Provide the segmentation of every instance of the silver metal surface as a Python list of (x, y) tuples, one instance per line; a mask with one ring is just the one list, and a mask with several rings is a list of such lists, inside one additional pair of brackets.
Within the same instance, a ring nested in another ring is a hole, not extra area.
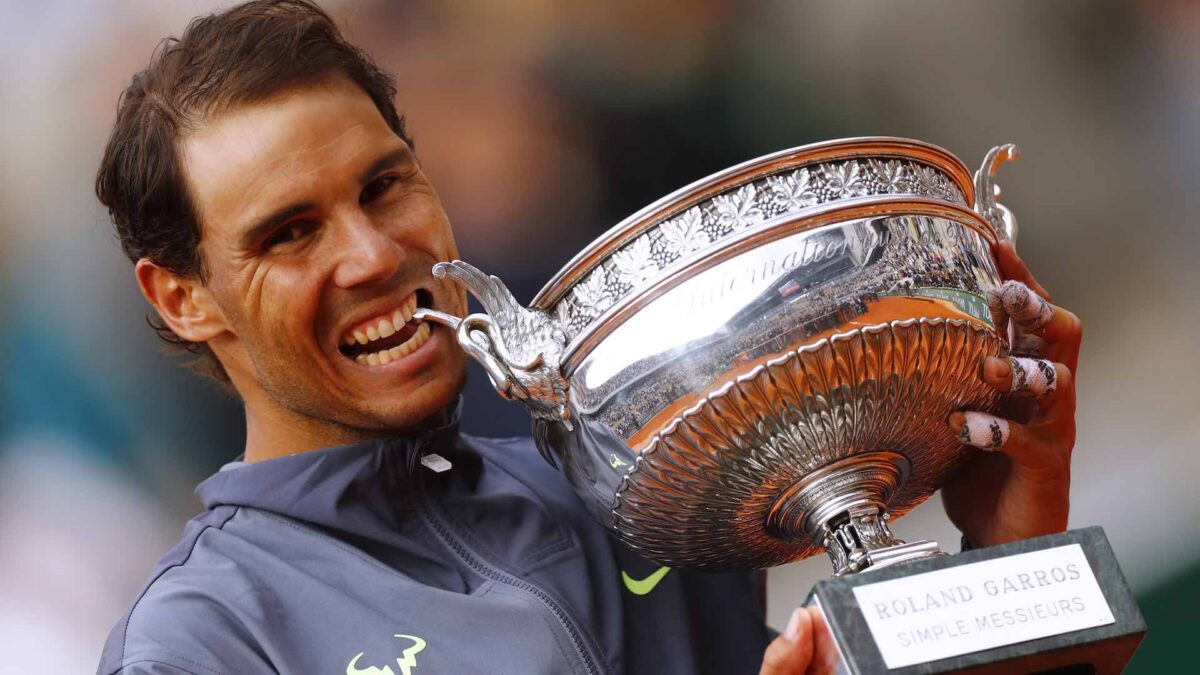
[(497, 392), (507, 399), (521, 401), (534, 418), (556, 421), (571, 429), (570, 413), (567, 406), (567, 384), (559, 366), (566, 337), (556, 322), (543, 312), (527, 309), (520, 305), (499, 279), (460, 261), (435, 264), (432, 274), (439, 278), (449, 276), (470, 289), (483, 305), (488, 314), (473, 314), (461, 319), (433, 310), (419, 309), (413, 316), (419, 320), (431, 320), (454, 328), (460, 345), (483, 366)]
[(825, 143), (772, 154), (699, 181), (644, 209), (596, 241), (557, 274), (530, 309), (519, 306), (501, 282), (460, 261), (438, 264), (434, 274), (452, 276), (479, 297), (487, 312), (460, 319), (424, 309), (415, 316), (452, 326), (465, 350), (482, 363), (500, 394), (522, 402), (533, 414), (535, 439), (546, 458), (560, 466), (591, 513), (631, 546), (665, 565), (718, 569), (776, 566), (826, 549), (838, 574), (940, 554), (932, 542), (905, 544), (892, 536), (886, 524), (926, 499), (955, 469), (964, 452), (944, 421), (953, 409), (993, 410), (999, 396), (978, 377), (981, 359), (1007, 350), (994, 329), (984, 294), (1000, 282), (990, 246), (1016, 235), (1015, 218), (995, 200), (994, 169), (1017, 153), (1013, 145), (994, 149), (974, 177), (946, 151), (917, 141), (872, 138)]
[(991, 149), (987, 154), (980, 169), (974, 175), (977, 199), (976, 210), (991, 223), (999, 237), (1015, 241), (1018, 231), (1017, 221), (1011, 211), (997, 201), (1001, 196), (1001, 190), (995, 182), (995, 176), (1001, 164), (1008, 161), (1014, 161), (1019, 158), (1019, 150), (1015, 144), (1005, 144)]

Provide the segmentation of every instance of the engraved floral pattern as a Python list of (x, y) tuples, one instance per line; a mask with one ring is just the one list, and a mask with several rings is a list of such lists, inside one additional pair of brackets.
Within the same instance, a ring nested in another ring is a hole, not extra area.
[(825, 167), (824, 174), (826, 191), (831, 195), (830, 200), (839, 196), (846, 197), (862, 196), (866, 194), (868, 186), (859, 161), (848, 161), (840, 164), (836, 164)]
[(559, 302), (554, 311), (555, 315), (567, 334), (569, 338), (575, 336), (593, 320), (598, 315), (591, 313), (580, 307), (574, 302)]
[(941, 174), (933, 168), (926, 166), (918, 166), (915, 171), (916, 179), (916, 187), (917, 191), (932, 196), (940, 198), (944, 196), (944, 190), (940, 184)]
[(717, 220), (719, 225), (728, 230), (737, 231), (764, 221), (766, 215), (756, 202), (757, 193), (754, 184), (748, 184), (733, 192), (713, 198), (713, 205), (717, 214)]
[(701, 212), (698, 207), (693, 207), (674, 220), (663, 223), (662, 228), (664, 247), (673, 260), (680, 258), (702, 248), (710, 243), (709, 234), (703, 228), (704, 224)]
[(949, 201), (962, 204), (965, 201), (958, 189), (952, 182), (947, 179), (943, 179), (944, 191), (945, 193), (943, 198)]
[(588, 275), (574, 290), (576, 303), (580, 309), (590, 315), (595, 316), (601, 314), (613, 304), (614, 299), (609, 287), (609, 283), (607, 271), (604, 267), (598, 267), (593, 273)]
[(910, 172), (904, 163), (893, 160), (881, 160), (871, 159), (870, 166), (875, 177), (876, 191), (881, 194), (900, 193), (907, 191), (908, 186), (911, 181)]
[(939, 173), (938, 176), (938, 190), (940, 198), (949, 201), (961, 202), (962, 199), (952, 182)]
[(631, 286), (639, 284), (655, 274), (658, 270), (652, 256), (651, 238), (643, 236), (636, 239), (629, 245), (614, 254), (613, 259), (620, 282)]
[(935, 167), (903, 159), (867, 158), (811, 165), (756, 180), (725, 192), (673, 215), (642, 233), (583, 278), (568, 297), (574, 300), (560, 302), (555, 309), (571, 340), (602, 314), (649, 278), (729, 235), (780, 216), (841, 199), (872, 194), (910, 194), (948, 200), (966, 206), (964, 198), (951, 179)]
[(772, 202), (781, 213), (795, 210), (809, 206), (816, 205), (820, 200), (812, 175), (807, 169), (802, 168), (787, 175), (767, 177), (767, 183), (771, 191)]

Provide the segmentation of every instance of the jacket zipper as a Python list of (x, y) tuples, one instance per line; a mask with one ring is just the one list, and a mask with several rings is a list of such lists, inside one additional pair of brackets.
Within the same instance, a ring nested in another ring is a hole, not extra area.
[[(484, 577), (522, 590), (537, 599), (554, 615), (569, 637), (587, 672), (591, 675), (601, 675), (602, 671), (597, 664), (598, 662), (588, 646), (582, 633), (561, 605), (545, 591), (536, 585), (505, 572), (487, 562), (456, 537), (449, 528), (433, 511), (433, 507), (424, 498), (418, 502), (418, 510), (426, 522), (445, 544), (466, 564), (477, 573)], [(418, 480), (422, 497), (426, 497), (423, 480)]]

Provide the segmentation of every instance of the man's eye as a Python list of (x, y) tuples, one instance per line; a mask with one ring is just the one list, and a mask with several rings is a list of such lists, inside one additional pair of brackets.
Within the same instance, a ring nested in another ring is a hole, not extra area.
[(269, 237), (264, 243), (264, 248), (269, 249), (301, 239), (311, 230), (311, 225), (304, 223), (295, 223), (286, 226), (278, 230)]
[(382, 195), (396, 183), (398, 177), (389, 175), (381, 177), (371, 182), (364, 188), (360, 197), (360, 203), (365, 204), (370, 203)]

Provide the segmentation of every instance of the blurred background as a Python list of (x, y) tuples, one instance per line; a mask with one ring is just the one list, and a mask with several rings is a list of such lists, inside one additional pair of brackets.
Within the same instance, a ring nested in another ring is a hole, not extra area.
[[(1130, 672), (1161, 672), (1194, 653), (1185, 640), (1200, 601), (1200, 393), (1200, 276), (1194, 223), (1200, 202), (1200, 3), (1184, 0), (964, 2), (658, 0), (651, 2), (600, 0), (327, 1), (349, 36), (398, 77), (398, 101), (456, 229), (463, 258), (507, 280), (524, 301), (581, 247), (634, 210), (693, 180), (759, 154), (815, 141), (855, 135), (905, 135), (944, 145), (974, 168), (990, 145), (1019, 143), (1024, 157), (1000, 174), (1006, 201), (1022, 221), (1020, 250), (1057, 302), (1081, 315), (1087, 328), (1079, 384), (1079, 434), (1075, 457), (1072, 527), (1103, 524), (1152, 628)], [(178, 35), (191, 17), (228, 5), (202, 1), (0, 0), (0, 651), (2, 672), (92, 672), (106, 634), (198, 506), (193, 485), (241, 452), (243, 433), (239, 406), (216, 388), (174, 364), (145, 323), (146, 309), (91, 186), (120, 91), (165, 35)], [(500, 402), (477, 371), (467, 393), (466, 431), (488, 435), (527, 434), (527, 417), (517, 406)], [(777, 629), (829, 565), (823, 557), (771, 571), (768, 619)], [(956, 551), (958, 538), (935, 498), (894, 527), (902, 538), (934, 538)]]

